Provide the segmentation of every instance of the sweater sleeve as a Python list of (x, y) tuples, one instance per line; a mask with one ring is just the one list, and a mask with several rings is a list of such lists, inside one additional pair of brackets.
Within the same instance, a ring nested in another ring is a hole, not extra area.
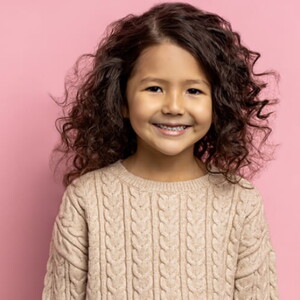
[(84, 206), (84, 195), (76, 179), (67, 188), (64, 193), (57, 217), (56, 218), (52, 232), (52, 236), (50, 244), (49, 257), (47, 263), (47, 270), (44, 279), (44, 284), (42, 300), (64, 300), (85, 299), (87, 276), (87, 225)]
[(250, 196), (247, 203), (246, 216), (241, 236), (235, 281), (234, 299), (239, 300), (244, 300), (248, 299), (257, 300), (273, 300), (278, 299), (278, 292), (275, 259), (275, 254), (272, 246), (267, 223), (265, 218), (262, 198), (258, 191), (254, 188), (253, 192), (248, 193)]

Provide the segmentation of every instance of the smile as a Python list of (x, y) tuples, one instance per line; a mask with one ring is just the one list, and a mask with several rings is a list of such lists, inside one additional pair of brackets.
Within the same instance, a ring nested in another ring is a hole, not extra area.
[(178, 126), (169, 126), (161, 124), (154, 124), (158, 127), (164, 129), (176, 131), (177, 130), (182, 130), (188, 127), (186, 125)]
[(164, 135), (173, 136), (178, 136), (183, 135), (187, 131), (190, 126), (186, 125), (176, 125), (172, 126), (161, 124), (153, 124), (158, 130), (158, 132)]

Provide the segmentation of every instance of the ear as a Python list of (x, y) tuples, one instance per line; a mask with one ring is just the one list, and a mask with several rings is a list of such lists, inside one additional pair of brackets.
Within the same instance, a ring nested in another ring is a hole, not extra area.
[(123, 117), (125, 118), (129, 118), (128, 108), (124, 105), (122, 105), (122, 109), (121, 107)]

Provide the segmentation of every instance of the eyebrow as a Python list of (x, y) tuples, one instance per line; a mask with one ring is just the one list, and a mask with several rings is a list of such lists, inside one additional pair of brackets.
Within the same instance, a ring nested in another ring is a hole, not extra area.
[[(191, 84), (199, 84), (203, 83), (207, 85), (209, 88), (210, 86), (210, 85), (206, 80), (200, 79), (187, 79), (189, 80), (185, 80), (184, 83)], [(142, 83), (150, 81), (154, 81), (162, 83), (168, 83), (168, 81), (163, 79), (152, 77), (146, 77), (144, 78), (139, 82)]]

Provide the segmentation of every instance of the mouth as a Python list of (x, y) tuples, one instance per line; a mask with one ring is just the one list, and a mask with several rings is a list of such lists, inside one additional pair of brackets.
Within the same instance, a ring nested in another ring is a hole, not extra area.
[(166, 137), (177, 137), (185, 135), (188, 132), (191, 125), (181, 124), (168, 124), (156, 123), (151, 124), (154, 126), (159, 134)]
[(189, 127), (191, 127), (191, 125), (179, 124), (167, 124), (157, 123), (153, 123), (153, 125), (159, 128), (166, 130), (175, 131), (179, 131), (184, 130)]

